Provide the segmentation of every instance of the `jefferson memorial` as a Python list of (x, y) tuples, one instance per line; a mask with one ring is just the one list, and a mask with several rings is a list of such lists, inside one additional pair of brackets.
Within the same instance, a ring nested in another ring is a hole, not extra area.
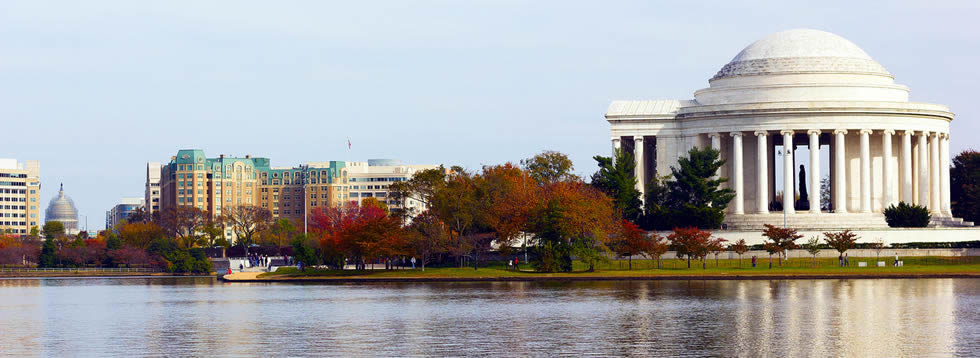
[[(611, 126), (612, 147), (632, 153), (637, 161), (636, 176), (641, 184), (671, 173), (670, 168), (694, 146), (718, 148), (725, 163), (718, 174), (729, 179), (725, 185), (737, 193), (726, 214), (725, 229), (758, 230), (764, 223), (783, 224), (800, 229), (861, 228), (887, 228), (882, 209), (902, 201), (926, 206), (933, 213), (931, 227), (973, 226), (952, 216), (950, 206), (950, 122), (954, 116), (945, 105), (909, 102), (909, 87), (895, 83), (893, 75), (855, 44), (839, 36), (824, 31), (800, 29), (774, 33), (746, 47), (708, 80), (709, 86), (694, 93), (694, 100), (633, 100), (613, 101), (605, 116)], [(829, 177), (829, 197), (820, 198), (822, 178)]]

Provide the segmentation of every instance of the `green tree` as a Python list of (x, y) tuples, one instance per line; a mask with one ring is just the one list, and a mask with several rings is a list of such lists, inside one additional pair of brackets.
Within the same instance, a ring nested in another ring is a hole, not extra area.
[(291, 244), (293, 252), (294, 259), (298, 262), (302, 263), (302, 270), (305, 271), (306, 266), (314, 266), (318, 264), (319, 259), (313, 244), (309, 243), (309, 239), (305, 234), (301, 234), (294, 238)]
[(65, 228), (62, 222), (58, 221), (49, 221), (44, 224), (43, 228), (43, 232), (46, 239), (54, 239), (65, 234)]
[(914, 204), (910, 204), (904, 202), (899, 202), (897, 206), (893, 204), (884, 210), (885, 219), (890, 227), (927, 227), (930, 220), (930, 215), (929, 211), (926, 207)]
[(643, 213), (639, 190), (637, 190), (637, 180), (635, 176), (636, 163), (632, 155), (618, 148), (613, 157), (593, 156), (600, 169), (591, 176), (591, 184), (598, 189), (612, 198), (616, 209), (621, 212), (623, 217), (633, 223), (638, 223)]
[(38, 266), (44, 268), (50, 268), (56, 266), (57, 251), (57, 247), (52, 236), (44, 240), (38, 262)]
[(296, 229), (290, 220), (286, 218), (281, 218), (276, 221), (272, 227), (272, 232), (278, 239), (278, 245), (280, 252), (284, 240), (288, 241), (289, 237), (296, 231)]
[(572, 161), (565, 154), (555, 151), (545, 151), (527, 159), (521, 160), (521, 164), (537, 182), (544, 184), (549, 184), (564, 181), (570, 181), (578, 179), (572, 172), (574, 168)]
[(671, 167), (672, 180), (668, 182), (669, 192), (669, 202), (674, 208), (673, 219), (680, 225), (711, 229), (719, 228), (724, 218), (724, 211), (728, 204), (734, 197), (734, 192), (730, 189), (721, 189), (720, 185), (729, 179), (722, 177), (716, 177), (719, 168), (723, 166), (725, 161), (719, 159), (720, 154), (717, 150), (710, 148), (701, 149), (694, 147), (688, 153), (688, 157), (678, 159), (678, 167)]
[(818, 237), (814, 236), (808, 240), (808, 241), (804, 246), (807, 251), (812, 257), (812, 264), (816, 266), (816, 257), (820, 251), (820, 242)]
[(201, 226), (198, 229), (202, 236), (202, 240), (207, 247), (212, 248), (219, 246), (222, 246), (219, 241), (223, 239), (226, 243), (228, 241), (224, 239), (224, 229), (220, 222), (209, 219)]
[(980, 222), (980, 152), (972, 150), (962, 152), (952, 159), (952, 165), (950, 171), (950, 194), (951, 206), (954, 216), (962, 218), (967, 221)]

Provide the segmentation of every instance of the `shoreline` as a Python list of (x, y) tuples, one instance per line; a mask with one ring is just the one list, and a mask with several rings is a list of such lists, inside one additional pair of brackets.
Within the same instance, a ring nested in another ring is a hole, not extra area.
[(339, 276), (281, 277), (224, 277), (233, 275), (220, 275), (216, 278), (220, 281), (230, 283), (367, 283), (375, 282), (384, 283), (395, 283), (456, 282), (573, 282), (596, 281), (649, 281), (672, 280), (791, 280), (836, 279), (921, 279), (944, 278), (980, 278), (980, 272), (960, 272), (958, 273), (854, 273), (830, 274), (763, 274), (753, 275), (737, 274), (733, 275), (715, 274), (698, 274), (678, 275), (674, 274), (654, 275), (633, 275), (615, 276), (603, 275), (541, 276), (461, 277), (344, 277)]
[(214, 273), (207, 274), (184, 275), (165, 272), (133, 272), (129, 273), (125, 272), (0, 272), (0, 279), (15, 278), (111, 278), (116, 277), (120, 278), (135, 277), (214, 277)]

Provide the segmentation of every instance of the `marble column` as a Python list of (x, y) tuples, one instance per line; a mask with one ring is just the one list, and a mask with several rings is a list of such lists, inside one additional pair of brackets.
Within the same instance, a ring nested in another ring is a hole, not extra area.
[(621, 148), (621, 138), (619, 137), (615, 137), (611, 139), (612, 145), (612, 158), (613, 162), (615, 162), (617, 150), (618, 152)]
[(755, 131), (754, 133), (757, 137), (757, 190), (756, 194), (757, 200), (757, 212), (761, 214), (768, 214), (768, 163), (767, 154), (768, 150), (767, 137), (767, 131)]
[(644, 166), (645, 162), (644, 157), (644, 141), (643, 136), (634, 136), (634, 159), (636, 163), (635, 170), (635, 177), (637, 180), (636, 186), (641, 195), (641, 200), (645, 197), (644, 172)]
[(892, 159), (892, 136), (895, 131), (887, 129), (882, 132), (882, 143), (883, 173), (882, 177), (883, 185), (883, 196), (882, 209), (886, 208), (891, 205), (895, 204), (894, 193), (894, 184), (896, 180), (896, 173), (894, 169), (894, 165)]
[(918, 177), (919, 181), (918, 186), (919, 190), (917, 204), (923, 206), (929, 206), (929, 157), (927, 141), (928, 132), (924, 131), (918, 136), (918, 147), (919, 151), (918, 156)]
[(735, 193), (734, 202), (734, 214), (744, 214), (744, 197), (743, 152), (743, 145), (742, 138), (743, 136), (741, 132), (731, 132), (733, 146), (732, 150), (733, 154), (732, 157), (733, 167), (732, 182)]
[[(719, 151), (719, 159), (721, 156), (721, 150), (722, 152), (721, 143), (721, 133), (709, 133), (711, 148), (715, 150)], [(715, 180), (721, 176), (721, 172), (722, 168), (720, 166), (715, 174)]]
[(940, 201), (941, 197), (940, 190), (940, 167), (939, 142), (942, 135), (938, 132), (934, 132), (930, 135), (929, 142), (930, 161), (929, 172), (930, 189), (929, 202), (930, 212), (936, 215), (941, 215), (941, 206)]
[(845, 154), (845, 136), (847, 133), (847, 129), (838, 129), (834, 131), (835, 138), (834, 151), (834, 194), (834, 213), (847, 213), (845, 163), (846, 159)]
[(780, 132), (783, 136), (784, 167), (783, 184), (784, 188), (783, 195), (783, 209), (786, 214), (795, 214), (795, 203), (794, 166), (793, 157), (795, 148), (793, 146), (793, 136), (794, 132), (791, 130), (784, 130)]
[(950, 181), (950, 159), (949, 146), (950, 134), (945, 133), (940, 144), (940, 168), (941, 200), (941, 208), (943, 213), (947, 216), (952, 216), (951, 210)]
[(809, 140), (810, 162), (809, 189), (809, 199), (810, 213), (815, 214), (819, 214), (821, 211), (820, 204), (820, 195), (821, 191), (820, 180), (820, 169), (819, 140), (820, 130), (808, 130)]
[(870, 162), (870, 141), (869, 137), (872, 131), (868, 129), (863, 129), (859, 131), (860, 137), (860, 180), (861, 184), (860, 203), (862, 213), (871, 213), (871, 181), (870, 177), (871, 173)]
[(901, 201), (908, 203), (914, 203), (913, 192), (912, 159), (912, 144), (911, 139), (913, 131), (905, 130), (902, 135), (902, 176), (901, 181), (902, 189)]

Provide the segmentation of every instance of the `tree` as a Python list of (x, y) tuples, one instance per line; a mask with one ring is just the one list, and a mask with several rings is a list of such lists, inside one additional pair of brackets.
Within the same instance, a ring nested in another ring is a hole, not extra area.
[(716, 176), (718, 169), (724, 165), (725, 161), (719, 159), (720, 155), (719, 151), (711, 148), (700, 149), (694, 146), (688, 153), (688, 157), (678, 159), (678, 167), (671, 167), (673, 179), (668, 182), (670, 202), (674, 205), (674, 220), (686, 225), (709, 229), (720, 228), (721, 224), (724, 219), (724, 211), (728, 204), (734, 197), (734, 192), (729, 188), (721, 189), (720, 185), (728, 181), (727, 178)]
[(674, 248), (679, 258), (686, 258), (688, 268), (690, 268), (691, 259), (702, 259), (707, 255), (710, 249), (711, 241), (711, 232), (700, 229), (696, 227), (687, 227), (685, 228), (675, 228), (672, 233), (667, 237)]
[(641, 227), (647, 230), (666, 229), (671, 229), (676, 226), (671, 216), (672, 210), (669, 195), (669, 189), (667, 185), (672, 175), (667, 175), (658, 177), (654, 176), (646, 186), (646, 193), (644, 203), (644, 213), (641, 219)]
[(38, 267), (47, 268), (56, 267), (56, 262), (57, 247), (54, 241), (54, 237), (52, 236), (44, 240), (38, 262)]
[(163, 229), (153, 221), (148, 222), (142, 222), (124, 223), (120, 225), (119, 234), (120, 239), (124, 244), (144, 250), (149, 248), (153, 241), (164, 237)]
[(578, 181), (563, 181), (542, 186), (541, 200), (534, 212), (530, 226), (537, 242), (538, 259), (535, 263), (538, 270), (551, 272), (571, 270), (571, 258), (572, 252), (593, 269), (596, 263), (603, 259), (599, 256), (606, 251), (610, 234), (616, 231), (619, 223), (611, 199), (593, 187)]
[(650, 244), (649, 249), (646, 253), (647, 256), (653, 258), (657, 263), (657, 268), (660, 268), (660, 259), (662, 255), (669, 251), (670, 244), (668, 240), (664, 237), (655, 233), (650, 233), (649, 238)]
[(301, 270), (305, 271), (306, 267), (311, 266), (315, 266), (318, 262), (318, 258), (312, 244), (310, 242), (310, 238), (303, 234), (301, 234), (294, 238), (291, 243), (293, 254), (296, 261), (302, 263)]
[(348, 203), (340, 207), (320, 208), (314, 211), (310, 219), (311, 236), (319, 243), (322, 262), (343, 268), (345, 259), (353, 260), (357, 269), (364, 269), (365, 259), (389, 258), (401, 253), (404, 245), (400, 219), (389, 215), (377, 204), (380, 202), (364, 200), (360, 206), (356, 203)]
[(65, 228), (63, 223), (59, 221), (49, 221), (44, 224), (43, 228), (43, 232), (46, 239), (54, 239), (65, 234)]
[(192, 247), (197, 241), (196, 231), (205, 224), (210, 216), (204, 211), (195, 207), (178, 207), (161, 211), (160, 226), (166, 234), (175, 237), (182, 246), (186, 248)]
[(400, 202), (402, 207), (392, 214), (401, 218), (404, 220), (419, 213), (411, 212), (415, 208), (409, 208), (406, 201), (410, 199), (421, 202), (426, 207), (430, 206), (437, 191), (445, 186), (447, 173), (445, 168), (441, 166), (439, 168), (427, 169), (417, 172), (407, 181), (396, 182), (389, 185), (388, 195), (388, 199)]
[(289, 237), (297, 230), (289, 219), (285, 218), (279, 218), (272, 227), (272, 232), (278, 239), (277, 246), (281, 253), (282, 244), (285, 239), (288, 242)]
[(147, 212), (145, 208), (141, 206), (142, 207), (138, 207), (125, 218), (124, 219), (128, 222), (144, 222), (150, 220), (150, 216)]
[(550, 184), (567, 181), (577, 181), (578, 177), (571, 173), (574, 168), (572, 161), (565, 154), (554, 151), (545, 151), (527, 159), (521, 160), (521, 164), (524, 168), (537, 181), (542, 184)]
[(527, 230), (530, 215), (537, 201), (539, 187), (529, 173), (510, 163), (502, 165), (492, 166), (484, 166), (481, 174), (475, 178), (477, 194), (476, 201), (482, 215), (477, 215), (477, 225), (491, 232), (501, 252), (507, 254), (523, 232)]
[(880, 258), (880, 252), (884, 249), (885, 245), (883, 240), (880, 238), (876, 239), (870, 243), (870, 247), (876, 254), (876, 260)]
[(773, 243), (772, 248), (775, 248), (780, 255), (779, 258), (779, 265), (781, 265), (781, 261), (787, 250), (798, 248), (794, 241), (804, 236), (799, 234), (795, 229), (778, 227), (765, 223), (762, 235), (769, 239), (768, 243)]
[(449, 234), (447, 226), (429, 211), (424, 211), (413, 219), (409, 229), (407, 238), (409, 251), (417, 260), (423, 272), (427, 263), (431, 262), (436, 255), (446, 250), (450, 244), (449, 239)]
[(748, 247), (744, 239), (740, 239), (734, 243), (729, 246), (728, 250), (736, 253), (739, 257), (739, 267), (741, 267), (741, 260), (743, 255), (748, 251)]
[(812, 257), (812, 264), (816, 266), (816, 258), (820, 251), (820, 242), (818, 237), (814, 236), (808, 240), (808, 241), (804, 246), (807, 251)]
[(627, 220), (623, 219), (618, 237), (610, 244), (612, 251), (619, 256), (628, 258), (628, 269), (632, 270), (632, 256), (637, 255), (645, 255), (652, 250), (652, 243), (647, 237), (646, 232), (642, 230), (635, 224)]
[(612, 198), (614, 205), (624, 218), (634, 223), (638, 223), (643, 213), (642, 208), (641, 194), (637, 188), (637, 180), (635, 176), (636, 163), (632, 155), (618, 148), (613, 157), (593, 156), (600, 169), (591, 176), (591, 184), (598, 189)]
[(822, 210), (830, 210), (831, 200), (831, 183), (829, 177), (823, 177), (820, 181), (820, 204)]
[(258, 206), (240, 205), (234, 207), (225, 214), (222, 219), (227, 225), (231, 227), (237, 236), (237, 240), (243, 247), (247, 256), (249, 246), (254, 242), (255, 235), (264, 230), (270, 223), (273, 215), (266, 209)]
[(218, 221), (208, 219), (202, 226), (197, 229), (201, 233), (204, 244), (209, 248), (214, 248), (218, 246), (222, 246), (219, 241), (224, 240), (224, 229), (222, 224)]
[(950, 194), (951, 206), (954, 216), (962, 218), (967, 221), (980, 222), (980, 152), (973, 150), (967, 150), (962, 152), (952, 159), (950, 171)]
[(710, 243), (709, 248), (709, 252), (713, 254), (716, 260), (716, 267), (718, 267), (718, 257), (721, 253), (725, 251), (724, 241), (728, 241), (722, 238), (714, 238)]
[(824, 232), (825, 240), (830, 247), (836, 250), (842, 255), (848, 250), (854, 247), (856, 242), (858, 239), (857, 235), (849, 230), (847, 230), (840, 232)]
[(890, 227), (927, 227), (930, 220), (930, 214), (928, 209), (923, 206), (904, 202), (899, 202), (897, 206), (893, 204), (884, 210), (885, 219)]
[(448, 176), (445, 184), (433, 193), (432, 202), (429, 209), (450, 227), (450, 250), (456, 258), (458, 267), (463, 266), (463, 257), (471, 252), (473, 248), (471, 241), (466, 239), (471, 233), (470, 231), (482, 213), (484, 208), (479, 206), (481, 202), (477, 196), (476, 184), (472, 175), (459, 167), (454, 167)]

